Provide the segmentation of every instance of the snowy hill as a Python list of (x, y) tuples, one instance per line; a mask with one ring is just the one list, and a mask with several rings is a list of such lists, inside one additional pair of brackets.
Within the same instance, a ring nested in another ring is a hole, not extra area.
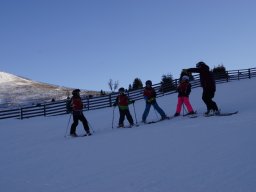
[[(4, 72), (0, 72), (0, 91), (1, 89), (0, 96), (1, 100), (0, 101), (0, 108), (9, 108), (40, 103), (47, 102), (51, 101), (52, 99), (57, 100), (65, 99), (74, 88), (70, 88), (53, 85), (48, 84), (34, 81), (29, 79), (17, 76)], [(82, 90), (82, 95), (96, 95), (99, 93), (95, 91), (88, 91)]]
[(32, 81), (28, 79), (22, 78), (8, 73), (2, 72), (0, 72), (0, 83), (5, 83), (10, 82), (14, 81), (12, 82), (17, 82), (18, 85), (19, 83), (22, 84), (22, 82), (25, 83), (32, 83)]
[[(185, 117), (181, 117), (152, 124), (129, 129), (111, 129), (113, 111), (115, 124), (118, 124), (118, 109), (108, 108), (86, 112), (85, 114), (95, 132), (92, 137), (72, 138), (64, 138), (65, 133), (69, 131), (70, 123), (67, 127), (69, 115), (54, 117), (43, 117), (21, 120), (1, 120), (0, 149), (2, 154), (0, 160), (0, 190), (14, 192), (59, 192), (142, 192), (254, 192), (256, 188), (256, 155), (255, 151), (256, 139), (255, 101), (256, 93), (255, 88), (256, 78), (217, 85), (215, 100), (223, 112), (239, 110), (239, 114), (227, 117), (205, 117), (201, 116), (193, 119)], [(167, 114), (174, 115), (177, 101), (177, 94), (161, 97), (157, 101)], [(193, 107), (201, 114), (205, 111), (205, 107), (201, 100), (201, 88), (192, 89), (190, 100)], [(137, 101), (135, 105), (136, 116), (140, 122), (145, 105), (144, 101)], [(147, 120), (153, 120), (159, 118), (152, 108)], [(84, 132), (80, 123), (77, 132), (81, 134)], [(134, 118), (133, 108), (131, 105), (130, 110)]]

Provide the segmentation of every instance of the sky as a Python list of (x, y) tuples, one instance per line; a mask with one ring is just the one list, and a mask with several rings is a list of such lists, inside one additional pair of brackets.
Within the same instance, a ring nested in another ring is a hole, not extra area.
[[(239, 110), (237, 115), (222, 117), (203, 117), (206, 108), (201, 99), (202, 89), (198, 88), (192, 90), (190, 97), (191, 104), (198, 112), (198, 118), (179, 117), (157, 123), (126, 129), (112, 129), (111, 124), (113, 107), (83, 112), (94, 131), (93, 136), (77, 138), (63, 137), (70, 131), (70, 124), (68, 124), (69, 115), (49, 117), (39, 117), (20, 120), (16, 119), (1, 120), (0, 149), (1, 153), (0, 164), (0, 191), (21, 192), (80, 192), (84, 191), (89, 192), (188, 192), (254, 192), (256, 187), (256, 155), (255, 151), (256, 141), (256, 128), (255, 114), (256, 102), (252, 102), (256, 96), (256, 90), (251, 88), (256, 84), (256, 78), (217, 84), (217, 91), (214, 99), (224, 112)], [(157, 98), (158, 103), (169, 116), (174, 114), (177, 101), (177, 93)], [(145, 105), (143, 99), (135, 102), (138, 121), (140, 121)], [(160, 117), (151, 108), (147, 121), (155, 120)], [(114, 124), (118, 125), (119, 112), (116, 108), (114, 112)], [(81, 135), (85, 133), (80, 122), (77, 128), (77, 133)], [(135, 118), (133, 107), (130, 106), (131, 115)], [(128, 125), (127, 119), (124, 124)], [(229, 95), (236, 95), (234, 98)]]
[(240, 69), (255, 67), (256, 31), (255, 21), (256, 15), (256, 2), (252, 0), (214, 0), (133, 0), (27, 0), (0, 0), (0, 71), (6, 72), (29, 78), (33, 80), (63, 86), (91, 90), (102, 90), (109, 91), (108, 83), (110, 79), (119, 82), (119, 87), (127, 87), (132, 84), (135, 78), (139, 78), (144, 82), (149, 79), (156, 83), (160, 83), (162, 75), (171, 75), (177, 79), (182, 69), (196, 66), (197, 61), (205, 61), (211, 68), (223, 64), (227, 70)]

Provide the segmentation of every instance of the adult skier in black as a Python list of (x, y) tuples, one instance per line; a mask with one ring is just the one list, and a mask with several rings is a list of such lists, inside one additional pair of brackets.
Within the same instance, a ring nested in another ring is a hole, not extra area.
[(205, 115), (209, 115), (209, 114), (212, 110), (214, 114), (219, 115), (220, 113), (217, 105), (215, 101), (212, 100), (214, 97), (216, 90), (216, 85), (214, 77), (214, 74), (209, 70), (209, 66), (204, 63), (204, 62), (201, 61), (196, 64), (196, 68), (191, 68), (183, 70), (188, 73), (199, 73), (201, 86), (203, 88), (202, 99), (206, 105), (207, 106), (207, 110), (205, 113)]

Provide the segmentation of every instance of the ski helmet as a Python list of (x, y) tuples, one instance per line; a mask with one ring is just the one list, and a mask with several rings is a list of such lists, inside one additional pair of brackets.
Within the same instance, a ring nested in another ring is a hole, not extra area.
[(152, 81), (150, 80), (148, 80), (144, 83), (147, 85), (152, 86)]
[(125, 92), (125, 90), (122, 86), (120, 89), (119, 87), (119, 92)]
[(189, 76), (185, 75), (182, 77), (183, 82), (184, 81), (188, 81), (189, 80)]
[(196, 66), (198, 68), (202, 66), (203, 65), (207, 65), (203, 62), (201, 61), (197, 63)]
[(72, 91), (72, 95), (77, 95), (80, 91), (80, 89), (75, 89)]

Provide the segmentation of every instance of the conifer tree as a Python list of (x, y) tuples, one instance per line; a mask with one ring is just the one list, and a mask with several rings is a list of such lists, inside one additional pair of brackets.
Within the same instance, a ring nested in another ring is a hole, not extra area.
[(225, 68), (223, 64), (219, 65), (218, 66), (213, 68), (212, 72), (214, 73), (215, 77), (215, 79), (226, 79), (228, 75), (227, 74), (226, 68)]
[(173, 82), (173, 78), (171, 74), (167, 74), (169, 75), (163, 75), (162, 78), (161, 84), (160, 91), (164, 93), (167, 92), (171, 91), (176, 89), (176, 87), (175, 87)]
[(139, 78), (135, 78), (133, 84), (132, 89), (134, 90), (143, 88), (143, 84), (141, 80)]

